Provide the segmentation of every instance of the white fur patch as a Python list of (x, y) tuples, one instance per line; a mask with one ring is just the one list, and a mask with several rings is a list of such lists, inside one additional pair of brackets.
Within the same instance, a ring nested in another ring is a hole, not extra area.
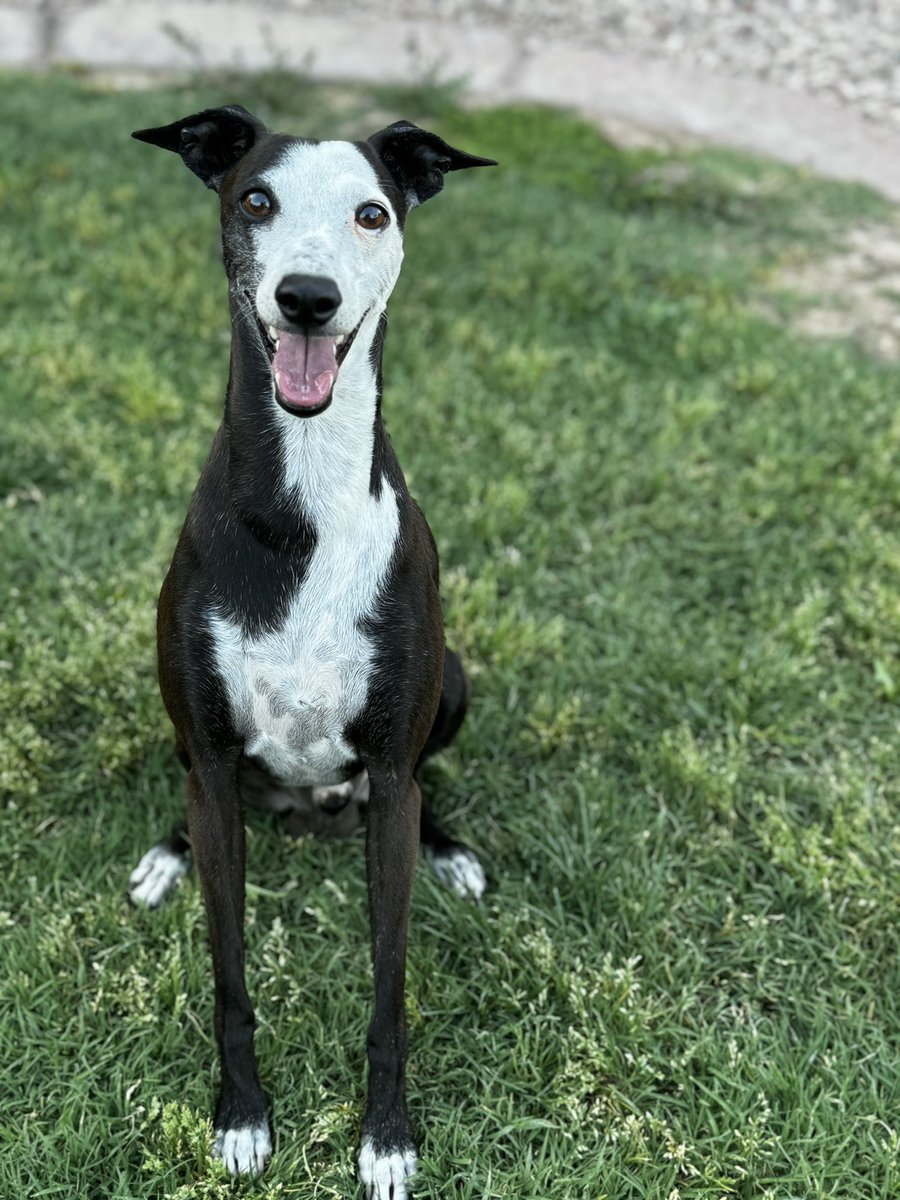
[(444, 853), (427, 850), (426, 856), (440, 881), (462, 898), (477, 901), (481, 899), (486, 889), (487, 881), (479, 859), (471, 849), (460, 847)]
[(227, 692), (236, 729), (246, 738), (246, 753), (261, 760), (276, 779), (295, 786), (337, 784), (355, 753), (342, 737), (344, 727), (362, 711), (367, 695), (375, 647), (360, 625), (375, 612), (397, 539), (400, 524), (396, 496), (385, 480), (378, 498), (369, 493), (375, 396), (367, 343), (358, 338), (347, 359), (365, 356), (369, 414), (349, 402), (341, 373), (330, 410), (306, 420), (283, 414), (286, 484), (316, 530), (317, 542), (305, 576), (279, 628), (255, 638), (247, 638), (239, 625), (213, 609), (208, 616), (218, 668)]
[(364, 1139), (361, 1145), (358, 1159), (359, 1177), (365, 1189), (365, 1200), (407, 1200), (411, 1195), (409, 1188), (409, 1179), (415, 1173), (417, 1161), (414, 1149), (398, 1150), (383, 1154), (377, 1153), (370, 1139)]
[[(371, 164), (355, 146), (344, 140), (294, 144), (261, 178), (278, 205), (273, 217), (253, 227), (255, 259), (261, 271), (255, 305), (263, 321), (277, 329), (284, 327), (284, 318), (275, 299), (275, 290), (286, 275), (298, 274), (331, 279), (337, 284), (343, 301), (338, 311), (323, 329), (323, 334), (336, 337), (351, 332), (370, 309), (382, 310), (396, 281), (403, 258), (402, 235)], [(381, 205), (392, 217), (380, 230), (365, 230), (356, 223), (356, 211), (369, 201)]]
[(263, 1173), (272, 1153), (272, 1145), (268, 1124), (265, 1122), (226, 1129), (216, 1129), (212, 1151), (213, 1157), (222, 1161), (232, 1176), (244, 1175), (257, 1176)]
[(283, 322), (273, 295), (284, 275), (295, 273), (333, 278), (342, 293), (342, 305), (322, 334), (336, 337), (360, 327), (340, 369), (329, 408), (307, 419), (290, 414), (272, 403), (280, 434), (283, 486), (314, 528), (317, 540), (311, 560), (280, 627), (255, 638), (246, 638), (240, 624), (214, 608), (207, 613), (217, 666), (225, 686), (235, 727), (245, 739), (245, 753), (260, 760), (277, 780), (294, 787), (339, 784), (354, 753), (341, 734), (366, 703), (375, 646), (360, 626), (375, 613), (399, 533), (397, 497), (385, 480), (378, 498), (370, 493), (376, 399), (376, 378), (370, 355), (380, 318), (402, 262), (402, 235), (393, 219), (380, 231), (361, 230), (354, 217), (360, 205), (374, 200), (391, 210), (371, 165), (357, 148), (345, 141), (294, 145), (262, 178), (277, 203), (274, 216), (254, 229), (254, 252), (261, 272), (255, 302), (262, 321), (277, 328)]
[(317, 805), (326, 805), (332, 800), (341, 800), (348, 801), (353, 799), (361, 803), (368, 801), (369, 791), (368, 771), (365, 768), (350, 780), (337, 785), (317, 787), (312, 787), (312, 802)]
[(326, 805), (335, 800), (349, 801), (353, 794), (354, 786), (353, 781), (348, 781), (343, 783), (329, 786), (312, 788), (312, 802), (316, 805)]
[(168, 845), (160, 843), (154, 846), (143, 856), (129, 878), (129, 897), (135, 903), (154, 908), (161, 904), (170, 891), (189, 870), (190, 863), (187, 855), (175, 852)]

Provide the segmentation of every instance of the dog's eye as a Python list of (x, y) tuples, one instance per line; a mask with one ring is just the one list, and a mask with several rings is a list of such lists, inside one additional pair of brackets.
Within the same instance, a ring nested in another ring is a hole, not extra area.
[(252, 190), (243, 196), (240, 203), (243, 210), (248, 216), (258, 219), (268, 216), (272, 209), (272, 202), (268, 194), (260, 190)]
[(382, 206), (374, 203), (367, 203), (359, 208), (356, 213), (356, 221), (363, 228), (369, 230), (375, 230), (384, 226), (388, 220), (388, 214)]

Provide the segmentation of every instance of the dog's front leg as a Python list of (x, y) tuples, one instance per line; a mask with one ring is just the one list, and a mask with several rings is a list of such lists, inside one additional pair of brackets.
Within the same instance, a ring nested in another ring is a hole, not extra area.
[(233, 749), (207, 764), (206, 769), (195, 761), (188, 779), (188, 820), (193, 851), (207, 912), (215, 985), (215, 1033), (220, 1055), (221, 1089), (215, 1117), (214, 1155), (223, 1160), (231, 1175), (258, 1175), (264, 1170), (272, 1151), (265, 1095), (260, 1085), (253, 1042), (255, 1020), (244, 977), (244, 873), (245, 839), (238, 782), (239, 749)]
[(369, 765), (370, 790), (367, 837), (368, 886), (373, 949), (374, 1009), (368, 1035), (369, 1088), (367, 1110), (362, 1129), (359, 1169), (367, 1200), (407, 1200), (409, 1178), (415, 1170), (416, 1158), (405, 1101), (405, 969), (409, 905), (418, 849), (421, 794), (410, 773), (399, 778), (392, 770)]

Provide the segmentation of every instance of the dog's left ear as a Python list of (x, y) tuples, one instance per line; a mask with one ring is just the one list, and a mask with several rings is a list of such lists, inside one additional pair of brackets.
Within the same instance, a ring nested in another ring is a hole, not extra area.
[(211, 189), (217, 190), (228, 170), (261, 138), (268, 132), (264, 124), (239, 104), (202, 111), (163, 127), (140, 130), (131, 134), (134, 138), (178, 153), (186, 165)]
[(471, 155), (453, 148), (437, 135), (422, 129), (407, 121), (398, 121), (371, 136), (368, 140), (391, 174), (406, 197), (410, 208), (420, 204), (442, 190), (444, 173), (472, 167), (497, 165), (496, 161)]

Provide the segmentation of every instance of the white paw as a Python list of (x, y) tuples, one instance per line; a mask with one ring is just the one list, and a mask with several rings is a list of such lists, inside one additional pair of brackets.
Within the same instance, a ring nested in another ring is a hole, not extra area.
[(485, 874), (478, 858), (473, 851), (465, 847), (458, 847), (444, 853), (429, 851), (427, 857), (439, 880), (462, 898), (478, 901), (482, 898), (487, 886)]
[(212, 1151), (213, 1157), (222, 1161), (232, 1176), (244, 1175), (257, 1176), (263, 1173), (272, 1153), (272, 1146), (268, 1124), (264, 1122), (216, 1130)]
[(141, 859), (129, 878), (129, 896), (132, 901), (153, 908), (158, 906), (174, 886), (189, 871), (189, 861), (187, 855), (177, 853), (165, 844), (161, 843), (151, 848)]
[(349, 801), (353, 794), (354, 786), (352, 780), (339, 784), (324, 786), (316, 786), (312, 788), (312, 802), (318, 806), (326, 806), (333, 801)]
[(416, 1170), (416, 1154), (412, 1148), (381, 1153), (376, 1151), (371, 1140), (367, 1138), (362, 1141), (358, 1161), (360, 1180), (364, 1188), (365, 1200), (410, 1200), (409, 1180)]

